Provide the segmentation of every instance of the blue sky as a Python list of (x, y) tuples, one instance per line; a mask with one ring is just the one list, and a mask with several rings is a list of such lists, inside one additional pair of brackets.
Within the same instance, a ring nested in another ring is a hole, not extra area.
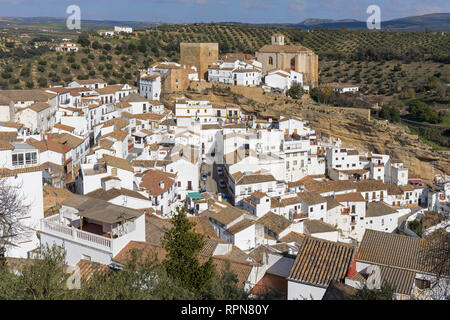
[(307, 18), (350, 19), (367, 20), (366, 8), (370, 5), (375, 4), (381, 7), (381, 17), (382, 21), (395, 18), (441, 12), (450, 12), (450, 1), (445, 0), (296, 0), (0, 0), (0, 16), (13, 17), (35, 17), (39, 16), (56, 17), (67, 17), (66, 8), (72, 4), (80, 5), (82, 19), (101, 20), (128, 20), (176, 23), (233, 21), (253, 23), (292, 22), (300, 22)]

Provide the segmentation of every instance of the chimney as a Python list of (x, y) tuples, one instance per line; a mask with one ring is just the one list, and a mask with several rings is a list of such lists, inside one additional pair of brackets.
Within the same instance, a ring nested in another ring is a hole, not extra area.
[(164, 182), (162, 181), (160, 181), (159, 186), (161, 189), (164, 189)]

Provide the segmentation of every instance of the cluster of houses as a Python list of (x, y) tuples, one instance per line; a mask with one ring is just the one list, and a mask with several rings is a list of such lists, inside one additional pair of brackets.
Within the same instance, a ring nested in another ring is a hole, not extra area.
[[(256, 295), (272, 290), (289, 299), (331, 299), (337, 296), (348, 296), (365, 284), (378, 287), (385, 282), (393, 285), (396, 299), (436, 299), (439, 295), (434, 286), (435, 281), (448, 283), (449, 277), (439, 278), (429, 266), (417, 262), (419, 252), (427, 240), (398, 232), (410, 216), (436, 210), (449, 221), (450, 180), (445, 178), (433, 185), (409, 176), (408, 168), (388, 155), (361, 151), (343, 146), (338, 138), (325, 140), (303, 119), (293, 116), (261, 121), (257, 116), (245, 113), (238, 105), (196, 101), (181, 95), (170, 107), (160, 102), (160, 94), (168, 86), (184, 85), (178, 79), (179, 74), (187, 75), (189, 81), (198, 81), (197, 68), (173, 63), (157, 63), (141, 74), (139, 88), (126, 84), (110, 85), (100, 79), (72, 81), (68, 86), (29, 90), (0, 90), (0, 157), (3, 161), (0, 176), (6, 183), (19, 189), (30, 211), (20, 220), (27, 228), (7, 249), (8, 258), (38, 258), (42, 247), (56, 244), (65, 247), (67, 266), (91, 265), (102, 270), (122, 268), (132, 249), (143, 249), (164, 259), (166, 253), (160, 241), (178, 207), (187, 205), (189, 219), (196, 223), (195, 232), (204, 236), (205, 246), (199, 255), (212, 258), (217, 268), (221, 269), (228, 265), (237, 274), (239, 286)], [(255, 81), (260, 83), (262, 65), (247, 55), (226, 55), (208, 70), (208, 75), (220, 81)], [(156, 83), (161, 76), (165, 77), (166, 84)], [(294, 71), (288, 77), (302, 77)]]
[(129, 34), (133, 32), (133, 28), (132, 27), (124, 26), (114, 26), (114, 30), (99, 30), (98, 33), (100, 36), (107, 37), (112, 37), (118, 34), (123, 33)]

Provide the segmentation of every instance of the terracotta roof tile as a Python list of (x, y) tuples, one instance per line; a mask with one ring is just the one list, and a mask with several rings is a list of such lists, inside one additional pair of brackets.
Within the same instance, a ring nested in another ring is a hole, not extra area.
[[(175, 184), (175, 180), (173, 179), (173, 175), (168, 174), (168, 173), (157, 170), (149, 169), (151, 170), (146, 171), (144, 175), (140, 184), (140, 187), (146, 189), (149, 194), (153, 196), (157, 196), (167, 191), (171, 186)], [(163, 186), (160, 184), (163, 183)]]
[(323, 287), (327, 287), (332, 280), (343, 282), (348, 272), (349, 268), (355, 257), (356, 251), (355, 247), (348, 245), (325, 240), (308, 236), (305, 236), (301, 244), (296, 258), (289, 274), (288, 279)]

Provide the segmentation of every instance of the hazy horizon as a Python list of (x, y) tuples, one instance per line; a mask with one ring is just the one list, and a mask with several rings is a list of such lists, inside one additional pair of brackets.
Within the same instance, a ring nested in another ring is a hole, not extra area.
[(375, 4), (381, 8), (381, 20), (384, 21), (412, 16), (417, 16), (434, 13), (450, 13), (450, 2), (445, 0), (428, 1), (424, 0), (377, 0), (336, 0), (332, 1), (320, 0), (193, 0), (135, 0), (126, 2), (115, 0), (97, 0), (96, 2), (84, 0), (0, 0), (0, 16), (12, 18), (66, 18), (70, 15), (66, 13), (67, 6), (75, 4), (81, 7), (81, 20), (90, 20), (105, 21), (109, 20), (122, 21), (173, 23), (204, 23), (217, 22), (260, 23), (299, 23), (309, 18), (318, 19), (330, 19), (334, 20), (351, 19), (365, 21), (369, 15), (366, 12), (367, 6)]

